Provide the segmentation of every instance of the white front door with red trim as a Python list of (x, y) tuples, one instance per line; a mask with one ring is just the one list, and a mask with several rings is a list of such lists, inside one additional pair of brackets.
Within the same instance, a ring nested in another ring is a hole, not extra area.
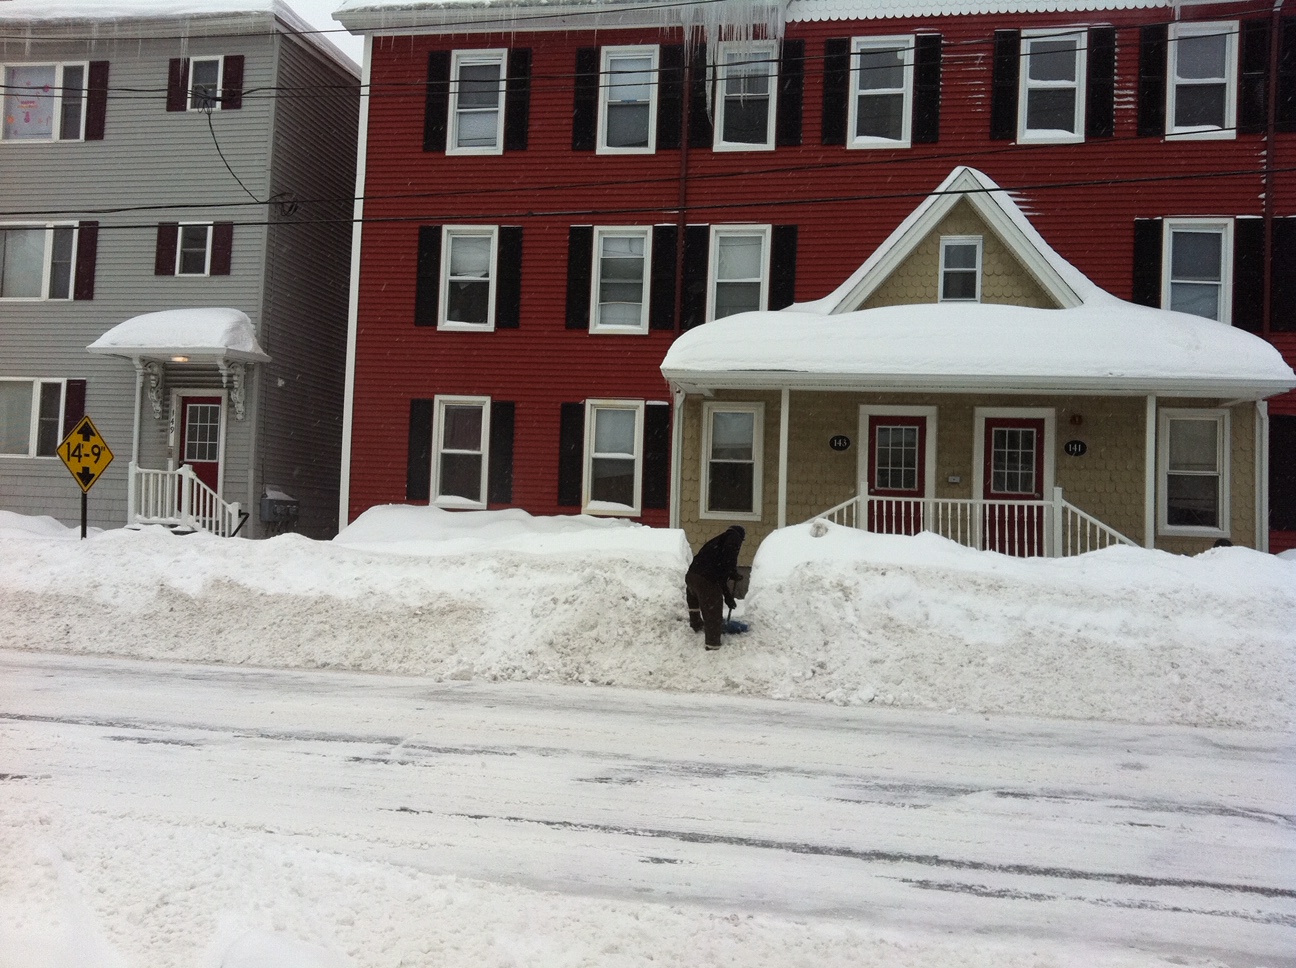
[(893, 410), (862, 408), (861, 417), (860, 493), (867, 497), (866, 528), (880, 533), (913, 535), (924, 529), (924, 510), (919, 500), (930, 495), (932, 482), (930, 445), (934, 438), (935, 409), (906, 407)]
[(223, 436), (224, 402), (222, 396), (197, 393), (192, 395), (183, 393), (178, 397), (179, 427), (178, 454), (181, 464), (191, 466), (196, 476), (215, 492), (220, 493), (221, 456)]
[(983, 423), (981, 485), (982, 496), (986, 504), (982, 519), (984, 549), (1019, 556), (1039, 556), (1045, 554), (1045, 510), (1042, 502), (1047, 484), (1046, 445), (1049, 435), (1048, 422), (1044, 416), (985, 416)]

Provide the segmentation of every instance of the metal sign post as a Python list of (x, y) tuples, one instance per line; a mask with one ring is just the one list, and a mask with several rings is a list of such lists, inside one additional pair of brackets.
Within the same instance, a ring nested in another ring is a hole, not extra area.
[(87, 537), (87, 514), (88, 492), (101, 476), (113, 459), (113, 453), (101, 436), (90, 417), (86, 414), (58, 446), (58, 455), (81, 488), (81, 539)]

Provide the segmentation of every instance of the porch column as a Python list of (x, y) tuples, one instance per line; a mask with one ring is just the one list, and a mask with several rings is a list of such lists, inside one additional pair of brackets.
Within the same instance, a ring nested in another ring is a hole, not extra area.
[(787, 499), (789, 419), (790, 390), (785, 388), (781, 391), (780, 414), (780, 435), (778, 477), (778, 503), (777, 526), (779, 529), (786, 527)]
[(1256, 458), (1256, 500), (1256, 535), (1255, 542), (1256, 550), (1267, 553), (1269, 549), (1268, 533), (1269, 529), (1269, 496), (1268, 492), (1269, 458), (1269, 441), (1268, 437), (1269, 421), (1267, 402), (1259, 399), (1256, 403), (1255, 450)]
[(1157, 398), (1150, 394), (1146, 399), (1145, 434), (1145, 507), (1144, 546), (1150, 549), (1155, 547), (1156, 521), (1156, 491), (1157, 483), (1156, 454)]
[(682, 465), (683, 429), (683, 413), (686, 394), (680, 387), (672, 387), (673, 406), (672, 421), (672, 436), (670, 464), (669, 528), (680, 528), (680, 497)]

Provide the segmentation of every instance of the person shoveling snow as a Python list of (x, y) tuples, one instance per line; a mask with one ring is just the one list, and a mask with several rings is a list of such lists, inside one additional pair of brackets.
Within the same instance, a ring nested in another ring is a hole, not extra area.
[(745, 529), (735, 524), (718, 536), (707, 541), (693, 559), (687, 571), (685, 582), (690, 624), (694, 631), (704, 631), (706, 649), (713, 650), (721, 648), (721, 631), (742, 632), (748, 630), (744, 623), (723, 619), (723, 606), (728, 606), (730, 614), (735, 606), (734, 584), (742, 578), (737, 568), (738, 556), (745, 537)]

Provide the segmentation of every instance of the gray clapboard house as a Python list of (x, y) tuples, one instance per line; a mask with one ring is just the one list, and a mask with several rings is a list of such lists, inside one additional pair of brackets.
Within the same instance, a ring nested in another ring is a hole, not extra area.
[(116, 457), (88, 496), (90, 525), (107, 528), (149, 523), (254, 536), (290, 529), (319, 538), (335, 533), (359, 94), (358, 67), (279, 0), (128, 0), (0, 1), (0, 419), (0, 509), (79, 522), (81, 492), (56, 454), (59, 439), (88, 413)]

